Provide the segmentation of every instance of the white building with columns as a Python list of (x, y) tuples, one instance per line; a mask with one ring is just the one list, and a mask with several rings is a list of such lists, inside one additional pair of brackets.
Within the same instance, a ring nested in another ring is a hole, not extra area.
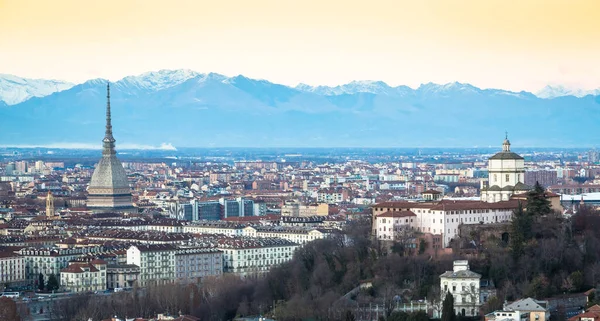
[(481, 200), (487, 202), (493, 202), (508, 201), (513, 194), (519, 194), (527, 192), (532, 188), (524, 184), (525, 176), (525, 171), (524, 158), (510, 150), (510, 141), (506, 138), (503, 143), (502, 147), (502, 151), (489, 158), (488, 165), (488, 170), (489, 176), (487, 180), (482, 180), (481, 185)]

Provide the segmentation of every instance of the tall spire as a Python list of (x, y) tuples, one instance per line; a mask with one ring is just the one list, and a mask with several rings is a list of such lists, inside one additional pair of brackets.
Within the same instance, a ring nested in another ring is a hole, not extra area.
[(106, 123), (105, 136), (103, 140), (103, 155), (112, 155), (116, 154), (115, 149), (115, 140), (112, 133), (111, 117), (110, 102), (110, 85), (111, 84), (107, 83), (107, 95), (106, 118)]

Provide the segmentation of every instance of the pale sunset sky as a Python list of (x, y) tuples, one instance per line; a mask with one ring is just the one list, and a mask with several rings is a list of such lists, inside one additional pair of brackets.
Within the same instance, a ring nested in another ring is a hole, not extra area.
[(217, 72), (228, 76), (243, 75), (285, 84), (336, 85), (355, 80), (382, 80), (389, 84), (416, 87), (422, 83), (466, 82), (484, 88), (537, 91), (549, 83), (590, 90), (600, 87), (600, 0), (452, 0), (379, 1), (333, 0), (217, 0), (213, 1), (187, 0), (0, 0), (0, 73), (32, 78), (47, 78), (81, 82), (94, 78), (117, 80), (125, 76), (162, 69), (190, 69), (200, 72)]

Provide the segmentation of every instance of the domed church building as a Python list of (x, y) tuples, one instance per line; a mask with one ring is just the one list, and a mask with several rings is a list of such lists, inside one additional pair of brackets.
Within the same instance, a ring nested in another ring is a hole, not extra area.
[(510, 142), (506, 136), (502, 146), (502, 151), (489, 158), (488, 167), (489, 179), (481, 181), (481, 201), (492, 202), (508, 201), (513, 194), (519, 194), (527, 192), (533, 188), (524, 184), (525, 172), (524, 158), (510, 150)]

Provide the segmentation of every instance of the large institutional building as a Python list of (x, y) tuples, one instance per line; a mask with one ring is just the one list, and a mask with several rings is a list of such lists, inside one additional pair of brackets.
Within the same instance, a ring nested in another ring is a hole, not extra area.
[(525, 178), (525, 171), (524, 158), (510, 150), (510, 143), (507, 137), (502, 144), (502, 151), (492, 156), (489, 160), (488, 169), (489, 177), (487, 181), (482, 181), (481, 192), (481, 201), (492, 202), (508, 201), (513, 194), (519, 194), (528, 192), (532, 188), (524, 184)]
[(87, 207), (95, 211), (101, 212), (106, 211), (128, 211), (133, 209), (131, 190), (129, 185), (125, 171), (121, 163), (116, 157), (115, 144), (115, 140), (112, 133), (110, 102), (110, 88), (107, 84), (106, 128), (103, 146), (102, 157), (96, 167), (92, 176), (88, 191)]
[(397, 241), (402, 231), (407, 228), (432, 236), (434, 250), (450, 246), (450, 241), (458, 235), (460, 224), (486, 224), (508, 222), (512, 219), (513, 212), (518, 206), (520, 196), (532, 189), (523, 183), (525, 176), (524, 158), (510, 150), (510, 141), (506, 138), (503, 143), (503, 150), (489, 158), (489, 180), (482, 183), (481, 201), (463, 200), (454, 200), (440, 199), (431, 193), (428, 198), (424, 192), (424, 202), (413, 202), (405, 201), (380, 203), (373, 205), (373, 236), (380, 240)]

